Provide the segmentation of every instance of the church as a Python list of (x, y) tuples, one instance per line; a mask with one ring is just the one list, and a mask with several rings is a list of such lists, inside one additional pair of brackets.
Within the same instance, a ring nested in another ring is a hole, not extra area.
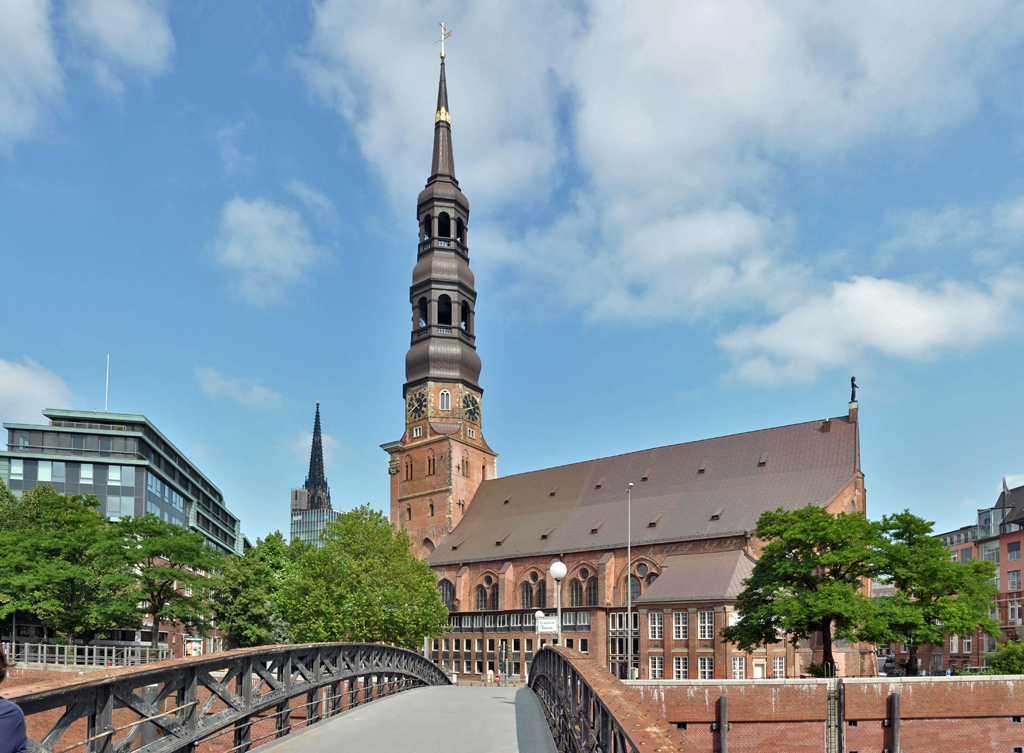
[[(449, 632), (432, 644), (434, 661), (474, 680), (498, 671), (499, 655), (509, 658), (512, 675), (526, 676), (534, 654), (551, 637), (538, 635), (534, 623), (537, 610), (553, 616), (560, 590), (564, 644), (591, 657), (613, 674), (648, 679), (730, 679), (795, 677), (815, 658), (815, 645), (780, 643), (747, 655), (719, 638), (719, 631), (736, 619), (733, 604), (760, 553), (760, 544), (753, 534), (759, 514), (770, 509), (820, 505), (832, 512), (865, 512), (865, 480), (860, 468), (858, 405), (852, 400), (845, 415), (636, 452), (498, 478), (496, 455), (483, 437), (481, 363), (475, 347), (474, 316), (477, 295), (469, 262), (469, 204), (455, 176), (451, 123), (442, 50), (430, 176), (417, 201), (418, 246), (410, 291), (411, 343), (406, 356), (405, 431), (401, 439), (381, 446), (389, 455), (391, 521), (410, 535), (414, 553), (432, 566), (449, 613)], [(875, 674), (871, 647), (840, 644), (835, 649), (840, 675)], [(559, 560), (568, 568), (565, 577), (556, 582), (549, 567)]]

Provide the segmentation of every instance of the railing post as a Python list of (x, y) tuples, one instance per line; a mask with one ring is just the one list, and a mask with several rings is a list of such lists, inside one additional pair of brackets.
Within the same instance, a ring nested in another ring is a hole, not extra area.
[(279, 680), (285, 688), (288, 697), (276, 706), (276, 734), (275, 739), (279, 739), (290, 733), (291, 721), (291, 703), (290, 692), (293, 686), (292, 655), (289, 651), (282, 660), (278, 668)]
[(94, 712), (89, 715), (87, 725), (87, 738), (94, 738), (88, 745), (87, 749), (89, 753), (110, 753), (113, 749), (112, 741), (113, 737), (113, 699), (112, 686), (104, 685), (96, 689)]
[[(236, 681), (236, 694), (241, 697), (243, 706), (246, 711), (251, 710), (253, 690), (252, 686), (253, 660), (250, 656), (242, 660), (242, 666)], [(235, 752), (245, 753), (249, 750), (251, 737), (251, 714), (247, 714), (235, 723), (233, 735)]]
[(728, 753), (728, 731), (729, 727), (728, 714), (728, 698), (725, 694), (719, 697), (718, 721), (720, 744), (720, 753)]
[(900, 742), (900, 717), (901, 693), (892, 693), (890, 696), (890, 718), (892, 753), (901, 753)]
[[(183, 688), (179, 693), (180, 705), (188, 705), (183, 711), (183, 725), (189, 735), (194, 736), (197, 730), (199, 718), (198, 699), (198, 672), (193, 668), (189, 667), (184, 669)], [(181, 749), (182, 753), (194, 753), (196, 747), (194, 741)]]

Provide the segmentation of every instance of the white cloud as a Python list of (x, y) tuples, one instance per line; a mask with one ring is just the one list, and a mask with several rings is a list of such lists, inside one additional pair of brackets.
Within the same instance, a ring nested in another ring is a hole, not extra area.
[(63, 73), (57, 57), (50, 18), (51, 6), (47, 0), (7, 0), (3, 5), (0, 26), (0, 148), (7, 149), (15, 142), (34, 136), (48, 109), (60, 101), (63, 94)]
[[(864, 275), (865, 269), (842, 269), (863, 275), (846, 282), (821, 279), (824, 260), (800, 262), (791, 251), (800, 228), (776, 188), (783, 173), (840, 163), (873, 144), (927, 149), (928, 137), (974, 118), (994, 81), (1019, 77), (1016, 50), (1024, 39), (1024, 6), (1005, 0), (946, 2), (940, 14), (926, 0), (774, 3), (763, 0), (726, 0), (686, 3), (655, 0), (641, 7), (612, 0), (552, 5), (527, 0), (514, 4), (471, 2), (461, 6), (447, 63), (456, 168), (477, 216), (471, 237), (488, 252), (474, 257), (490, 279), (500, 279), (499, 296), (538, 308), (537, 291), (545, 292), (550, 305), (580, 306), (590, 317), (650, 321), (716, 322), (742, 313), (781, 317), (776, 323), (739, 330), (718, 340), (751, 375), (799, 370), (806, 376), (872, 352), (913, 359), (991, 339), (1007, 331), (1019, 298), (1014, 285), (946, 284), (933, 272), (928, 285)], [(299, 66), (311, 91), (347, 121), (366, 159), (402, 214), (427, 176), (436, 88), (436, 48), (427, 35), (448, 4), (407, 0), (366, 4), (324, 0), (314, 3), (313, 32)], [(899, 228), (889, 245), (873, 250), (876, 275), (908, 249), (942, 254), (971, 252), (996, 272), (1006, 266), (978, 244), (992, 240), (1001, 221), (1007, 235), (1024, 225), (1023, 203), (992, 212), (951, 208), (943, 215), (908, 212), (894, 219)], [(574, 188), (557, 210), (546, 202), (567, 184)], [(784, 342), (784, 333), (799, 331), (816, 340), (806, 344)], [(856, 308), (877, 303), (886, 316)], [(915, 324), (922, 312), (939, 319)], [(833, 341), (850, 345), (844, 358)], [(905, 317), (905, 332), (890, 317)]]
[(165, 0), (76, 0), (68, 5), (67, 22), (72, 35), (86, 47), (92, 59), (92, 67), (98, 83), (113, 94), (121, 94), (123, 90), (122, 74), (129, 72), (148, 78), (161, 74), (169, 70), (175, 49), (175, 42), (167, 15)]
[(304, 220), (296, 210), (278, 205), (262, 197), (249, 201), (235, 196), (222, 207), (219, 230), (209, 246), (217, 262), (232, 274), (234, 288), (239, 295), (253, 305), (264, 306), (278, 300), (294, 287), (309, 282), (308, 273), (326, 256), (326, 252), (314, 242)]
[(255, 380), (224, 375), (212, 368), (195, 366), (194, 374), (202, 392), (205, 396), (216, 399), (223, 396), (243, 406), (265, 410), (277, 407), (281, 400), (281, 395), (260, 384), (259, 380)]
[(71, 408), (76, 398), (63, 379), (27, 356), (19, 363), (0, 359), (0, 420), (5, 421), (38, 423), (41, 419), (41, 410), (48, 408)]
[(872, 351), (897, 358), (928, 359), (945, 350), (962, 350), (988, 341), (1018, 326), (1016, 306), (1024, 292), (1024, 280), (1016, 276), (994, 280), (987, 291), (949, 281), (933, 289), (873, 277), (856, 277), (849, 281), (833, 283), (829, 292), (810, 297), (774, 321), (764, 326), (744, 326), (718, 338), (718, 344), (737, 360), (735, 374), (746, 381), (768, 383), (793, 383), (813, 381), (819, 370), (855, 364)]
[(297, 179), (292, 179), (285, 184), (286, 189), (302, 201), (309, 211), (322, 223), (331, 227), (335, 226), (337, 222), (337, 213), (334, 203), (323, 193), (304, 182)]
[(225, 173), (230, 175), (240, 172), (245, 172), (255, 165), (255, 157), (250, 154), (243, 153), (238, 145), (241, 135), (247, 127), (247, 123), (243, 121), (221, 127), (214, 132), (213, 137), (220, 149), (222, 165)]

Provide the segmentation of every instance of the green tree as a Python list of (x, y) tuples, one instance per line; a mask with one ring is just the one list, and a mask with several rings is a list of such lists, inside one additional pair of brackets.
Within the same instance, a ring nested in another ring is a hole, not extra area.
[(210, 598), (210, 573), (221, 564), (221, 558), (208, 544), (203, 534), (190, 532), (179, 526), (162, 521), (151, 513), (139, 518), (125, 518), (117, 523), (128, 555), (137, 567), (137, 579), (141, 597), (146, 604), (138, 609), (141, 615), (152, 614), (154, 621), (150, 646), (157, 648), (160, 623), (177, 623), (204, 636), (212, 616), (212, 602)]
[(137, 624), (136, 605), (139, 598), (131, 563), (126, 557), (117, 530), (95, 509), (95, 497), (61, 495), (50, 486), (40, 485), (26, 492), (20, 501), (4, 487), (0, 491), (0, 619), (17, 610), (33, 613), (44, 625), (52, 628), (70, 644), (78, 637), (88, 641), (97, 633), (115, 627)]
[(1005, 645), (997, 646), (994, 652), (986, 654), (992, 673), (997, 674), (1024, 674), (1024, 642), (1010, 640)]
[(896, 595), (874, 600), (872, 615), (859, 634), (863, 640), (879, 643), (899, 642), (908, 644), (907, 674), (918, 674), (917, 653), (920, 646), (927, 644), (943, 644), (946, 634), (972, 635), (980, 628), (990, 636), (1000, 635), (998, 622), (987, 615), (999, 591), (991, 581), (996, 575), (996, 564), (983, 560), (973, 560), (964, 563), (954, 562), (940, 540), (932, 535), (933, 524), (906, 511), (882, 517), (873, 560), (874, 578), (895, 585)]
[(801, 640), (820, 632), (824, 645), (822, 666), (834, 673), (833, 639), (853, 639), (870, 614), (870, 599), (863, 593), (864, 581), (870, 574), (872, 547), (877, 537), (875, 526), (860, 513), (833, 515), (815, 504), (791, 512), (780, 508), (762, 513), (758, 521), (755, 535), (765, 542), (761, 555), (736, 602), (739, 618), (735, 625), (722, 630), (722, 637), (747, 651), (788, 638), (795, 646)]
[(321, 548), (306, 547), (297, 558), (284, 591), (284, 602), (295, 639), (300, 642), (315, 641), (387, 642), (415, 649), (425, 637), (436, 637), (446, 630), (447, 612), (437, 591), (435, 576), (427, 563), (416, 560), (410, 551), (410, 541), (405, 531), (396, 531), (380, 512), (364, 506), (346, 513), (324, 528)]
[(280, 532), (275, 532), (244, 553), (241, 557), (234, 555), (225, 558), (221, 566), (221, 572), (216, 584), (215, 599), (218, 626), (229, 633), (229, 643), (234, 647), (247, 647), (288, 642), (288, 626), (282, 615), (282, 587), (292, 560), (289, 552), (298, 552), (298, 548), (290, 550)]

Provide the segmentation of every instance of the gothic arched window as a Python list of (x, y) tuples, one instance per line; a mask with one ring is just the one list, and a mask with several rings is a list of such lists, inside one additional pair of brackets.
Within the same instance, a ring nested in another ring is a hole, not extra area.
[(492, 589), (490, 593), (490, 610), (498, 610), (499, 606), (499, 588), (497, 584), (495, 584)]
[(434, 507), (433, 503), (429, 503), (429, 511), (428, 515), (431, 517), (435, 516), (434, 515)]
[(444, 326), (452, 326), (452, 301), (449, 295), (443, 294), (438, 299), (438, 324)]
[(546, 582), (542, 580), (537, 584), (536, 595), (536, 605), (538, 609), (542, 609), (546, 608)]
[(453, 584), (446, 579), (442, 579), (438, 584), (439, 593), (443, 603), (449, 611), (454, 611), (454, 606), (455, 590)]
[(634, 576), (630, 576), (629, 581), (629, 585), (631, 596), (630, 604), (632, 604), (641, 594), (641, 585), (639, 579)]
[(482, 585), (479, 585), (476, 590), (476, 611), (482, 611), (487, 609), (488, 596), (486, 588)]
[(447, 238), (451, 237), (451, 223), (449, 214), (445, 212), (441, 212), (438, 217), (438, 237)]
[(597, 606), (598, 600), (598, 582), (597, 578), (593, 578), (586, 584), (586, 606)]
[(448, 411), (451, 409), (451, 393), (447, 390), (442, 390), (439, 395), (439, 410)]
[(427, 459), (427, 475), (434, 475), (436, 470), (435, 457), (432, 450), (428, 452)]
[(407, 521), (411, 521), (412, 515), (411, 507), (408, 507), (406, 511), (407, 515), (406, 516)]
[(470, 470), (470, 463), (468, 454), (464, 454), (462, 461), (462, 472), (463, 476), (469, 477), (471, 475)]
[(523, 609), (533, 609), (533, 589), (530, 583), (525, 582), (521, 584), (520, 595), (520, 607)]
[(569, 600), (569, 607), (578, 607), (583, 606), (583, 586), (578, 580), (574, 580), (570, 585)]
[(658, 578), (658, 574), (652, 573), (646, 578), (646, 587), (650, 587)]
[(405, 480), (412, 480), (413, 476), (413, 462), (411, 456), (407, 456), (405, 462)]

